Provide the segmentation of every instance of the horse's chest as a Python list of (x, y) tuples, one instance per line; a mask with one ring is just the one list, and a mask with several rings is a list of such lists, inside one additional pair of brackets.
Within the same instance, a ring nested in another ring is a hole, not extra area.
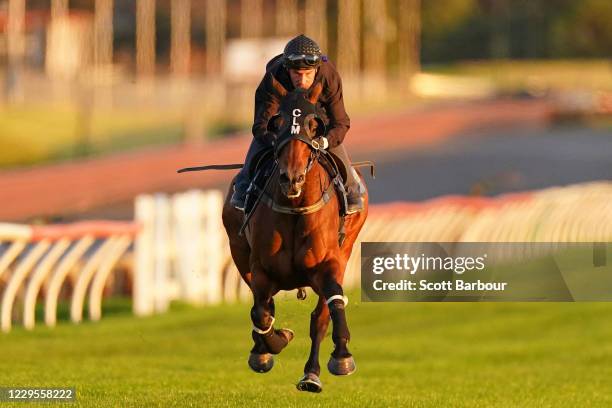
[(325, 258), (326, 250), (325, 246), (321, 241), (321, 236), (314, 231), (300, 228), (286, 228), (284, 229), (276, 229), (267, 234), (269, 239), (261, 241), (262, 248), (261, 257), (263, 266), (275, 275), (281, 276), (286, 275), (293, 275), (303, 273), (314, 268)]

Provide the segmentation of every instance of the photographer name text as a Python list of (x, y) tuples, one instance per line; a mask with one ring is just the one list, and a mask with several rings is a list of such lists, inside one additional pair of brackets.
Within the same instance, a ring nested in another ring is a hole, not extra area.
[(470, 257), (453, 257), (427, 256), (423, 253), (419, 256), (413, 256), (406, 254), (395, 254), (394, 256), (376, 257), (372, 259), (372, 273), (382, 278), (384, 273), (393, 271), (396, 278), (397, 271), (409, 279), (399, 279), (390, 282), (383, 279), (376, 279), (372, 282), (372, 286), (375, 291), (506, 291), (508, 282), (492, 282), (477, 280), (450, 279), (446, 280), (415, 279), (417, 273), (423, 274), (437, 272), (451, 272), (456, 275), (462, 275), (467, 272), (473, 271), (478, 272), (484, 270), (487, 253), (480, 256)]

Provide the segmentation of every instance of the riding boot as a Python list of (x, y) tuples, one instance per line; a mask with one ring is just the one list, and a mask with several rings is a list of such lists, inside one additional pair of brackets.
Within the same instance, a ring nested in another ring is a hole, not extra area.
[(245, 159), (244, 165), (238, 174), (235, 179), (233, 188), (234, 190), (230, 201), (231, 205), (239, 210), (244, 211), (247, 192), (251, 182), (251, 178), (253, 159), (262, 151), (270, 148), (270, 146), (256, 138), (253, 138)]
[(355, 184), (351, 185), (347, 184), (347, 214), (351, 214), (362, 211), (364, 209), (365, 203), (364, 195), (366, 190), (355, 169), (351, 165), (349, 173), (353, 175), (348, 177), (353, 179)]
[(345, 147), (342, 144), (328, 150), (341, 160), (346, 170), (347, 176), (345, 184), (345, 188), (347, 192), (347, 214), (352, 214), (364, 210), (365, 201), (364, 196), (366, 191), (356, 171), (352, 166)]
[(233, 187), (233, 193), (230, 202), (232, 206), (241, 211), (244, 211), (245, 204), (246, 198), (246, 192), (250, 184), (249, 177), (240, 172), (238, 176), (236, 177), (234, 186)]

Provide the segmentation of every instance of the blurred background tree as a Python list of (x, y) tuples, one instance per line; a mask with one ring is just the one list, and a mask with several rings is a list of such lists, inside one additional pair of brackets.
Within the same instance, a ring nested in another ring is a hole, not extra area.
[(551, 58), (609, 58), (612, 54), (612, 2), (608, 0), (557, 0), (553, 1), (541, 0), (426, 0), (422, 2), (422, 63), (441, 63), (469, 59), (509, 58), (516, 59)]
[(608, 58), (612, 57), (612, 1), (606, 0), (584, 0), (568, 2), (564, 9), (551, 24), (550, 40), (551, 54), (560, 57), (601, 57)]
[[(347, 107), (356, 113), (420, 102), (419, 97), (433, 97), (422, 89), (434, 75), (447, 75), (480, 80), (486, 95), (548, 95), (560, 90), (612, 91), (612, 29), (612, 0), (0, 0), (0, 168), (61, 160), (159, 144), (199, 142), (251, 127), (252, 94), (262, 74), (266, 59), (281, 49), (288, 38), (303, 32), (315, 38), (343, 74)], [(448, 97), (449, 85), (433, 85)]]

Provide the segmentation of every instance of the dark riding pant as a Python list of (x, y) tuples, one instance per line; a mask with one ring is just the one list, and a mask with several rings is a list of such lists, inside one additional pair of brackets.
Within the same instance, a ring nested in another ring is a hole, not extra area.
[[(256, 138), (253, 138), (245, 159), (244, 167), (240, 171), (236, 178), (235, 182), (237, 191), (246, 192), (250, 183), (250, 168), (253, 164), (253, 159), (262, 151), (273, 148), (272, 146), (263, 142)], [(359, 181), (356, 177), (356, 173), (352, 168), (350, 159), (344, 145), (341, 144), (333, 148), (327, 149), (333, 154), (337, 156), (342, 161), (347, 172), (347, 179), (346, 183), (347, 191), (356, 193), (359, 192)]]
[(238, 174), (235, 180), (235, 189), (245, 194), (250, 184), (250, 167), (252, 166), (254, 158), (261, 152), (273, 148), (270, 144), (265, 143), (254, 137), (252, 140), (246, 156), (244, 165)]
[(343, 144), (341, 144), (333, 148), (329, 148), (328, 150), (342, 161), (347, 173), (346, 188), (349, 193), (359, 193), (359, 182), (356, 172), (353, 168), (347, 151)]

